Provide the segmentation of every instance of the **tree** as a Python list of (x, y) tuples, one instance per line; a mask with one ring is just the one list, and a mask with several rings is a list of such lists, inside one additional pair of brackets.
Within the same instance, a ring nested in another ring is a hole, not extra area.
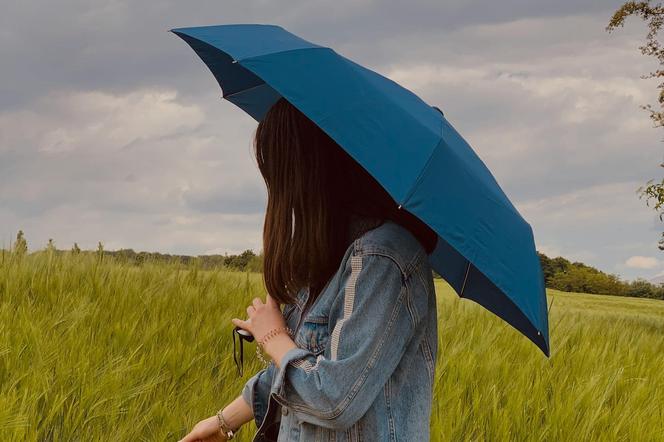
[(564, 271), (558, 272), (553, 275), (548, 282), (547, 286), (559, 290), (571, 292), (591, 293), (596, 294), (623, 295), (627, 295), (627, 287), (615, 274), (606, 274), (588, 266), (583, 266), (573, 265)]
[(23, 230), (19, 230), (17, 234), (16, 240), (14, 244), (13, 251), (16, 254), (20, 256), (27, 254), (28, 249), (27, 244), (27, 242), (24, 236)]
[(227, 266), (236, 268), (243, 271), (246, 269), (250, 261), (256, 258), (255, 253), (251, 249), (247, 249), (239, 255), (231, 255), (225, 258), (224, 262)]
[(98, 243), (98, 247), (97, 252), (98, 261), (100, 264), (103, 260), (104, 254), (104, 250), (103, 245), (100, 240)]
[(55, 245), (53, 239), (51, 238), (49, 238), (47, 245), (46, 250), (51, 253), (56, 251)]
[(71, 250), (72, 253), (74, 254), (78, 254), (82, 251), (81, 250), (76, 242), (75, 242)]
[(662, 291), (661, 287), (658, 287), (644, 279), (638, 278), (630, 283), (627, 289), (628, 296), (637, 297), (650, 298), (661, 299)]
[[(609, 33), (619, 27), (623, 27), (626, 19), (630, 16), (634, 15), (639, 17), (647, 23), (648, 31), (645, 44), (639, 47), (642, 54), (652, 56), (658, 60), (660, 68), (641, 77), (643, 79), (664, 77), (664, 49), (657, 39), (657, 35), (664, 22), (664, 7), (659, 3), (653, 6), (649, 1), (629, 1), (623, 4), (613, 15), (606, 29)], [(652, 179), (638, 189), (639, 198), (644, 199), (649, 207), (652, 202), (652, 207), (658, 214), (660, 221), (664, 221), (664, 177), (660, 182)], [(649, 112), (649, 116), (654, 123), (654, 127), (664, 127), (664, 80), (658, 84), (659, 94), (658, 98), (659, 108), (655, 109), (649, 104), (640, 107)], [(659, 241), (659, 249), (664, 251), (664, 230)], [(664, 162), (659, 166), (664, 168)]]

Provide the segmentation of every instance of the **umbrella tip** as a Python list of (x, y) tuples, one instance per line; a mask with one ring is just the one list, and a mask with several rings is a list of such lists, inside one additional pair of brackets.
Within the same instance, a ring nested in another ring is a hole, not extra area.
[(442, 110), (436, 106), (432, 106), (432, 108), (433, 108), (439, 112), (440, 112), (440, 114), (444, 116), (444, 114)]

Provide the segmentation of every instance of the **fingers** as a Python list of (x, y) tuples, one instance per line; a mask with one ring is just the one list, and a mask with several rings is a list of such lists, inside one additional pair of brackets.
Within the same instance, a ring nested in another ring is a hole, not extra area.
[(251, 331), (251, 325), (249, 321), (245, 321), (238, 318), (232, 318), (232, 323), (237, 326), (245, 330), (250, 331)]
[(278, 304), (275, 299), (268, 295), (267, 294), (266, 303), (262, 302), (261, 298), (256, 297), (252, 300), (252, 304), (246, 308), (248, 319), (243, 321), (238, 318), (233, 318), (232, 321), (233, 324), (243, 329), (253, 333), (251, 329), (251, 325), (250, 321), (257, 315), (257, 310), (268, 305), (271, 307), (275, 307), (278, 308)]
[(179, 441), (177, 442), (194, 442), (198, 440), (198, 439), (197, 435), (195, 431), (193, 431), (189, 433), (183, 438)]

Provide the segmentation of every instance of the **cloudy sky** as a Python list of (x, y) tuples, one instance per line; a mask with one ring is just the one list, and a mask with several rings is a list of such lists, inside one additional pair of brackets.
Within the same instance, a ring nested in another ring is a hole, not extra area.
[(69, 248), (75, 240), (84, 248), (94, 248), (99, 240), (109, 249), (123, 248), (184, 254), (236, 253), (249, 248), (260, 250), (266, 191), (250, 150), (256, 122), (224, 99), (212, 75), (184, 42), (167, 30), (176, 27), (229, 23), (275, 23), (310, 41), (324, 45), (411, 88), (427, 102), (441, 108), (449, 120), (477, 151), (522, 215), (532, 225), (539, 251), (584, 262), (627, 279), (664, 274), (664, 255), (655, 247), (662, 227), (653, 211), (637, 198), (636, 189), (648, 179), (662, 176), (658, 165), (664, 158), (661, 130), (654, 128), (639, 104), (655, 103), (655, 82), (638, 78), (657, 66), (637, 50), (645, 35), (645, 26), (634, 19), (622, 30), (609, 34), (604, 28), (621, 1), (603, 0), (410, 1), (406, 2), (353, 0), (307, 1), (67, 1), (53, 2), (5, 2), (0, 22), (0, 241), (7, 247), (19, 228), (25, 231), (31, 251), (43, 247), (51, 237), (59, 248)]

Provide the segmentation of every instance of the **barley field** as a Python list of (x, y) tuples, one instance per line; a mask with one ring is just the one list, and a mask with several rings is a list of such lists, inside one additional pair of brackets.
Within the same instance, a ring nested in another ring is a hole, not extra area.
[[(245, 351), (245, 376), (239, 379), (232, 357), (231, 317), (241, 317), (250, 298), (264, 293), (260, 274), (221, 270), (202, 270), (193, 264), (146, 263), (137, 267), (90, 254), (40, 252), (17, 258), (5, 253), (0, 258), (0, 441), (173, 441), (183, 436), (195, 422), (210, 415), (238, 395), (245, 381), (259, 368), (252, 355), (253, 343)], [(436, 280), (439, 303), (439, 351), (431, 427), (432, 441), (664, 441), (664, 301), (549, 292), (552, 356), (549, 360), (525, 338), (471, 301), (459, 299), (443, 281)], [(249, 442), (256, 428), (252, 422), (240, 430), (237, 440)]]

